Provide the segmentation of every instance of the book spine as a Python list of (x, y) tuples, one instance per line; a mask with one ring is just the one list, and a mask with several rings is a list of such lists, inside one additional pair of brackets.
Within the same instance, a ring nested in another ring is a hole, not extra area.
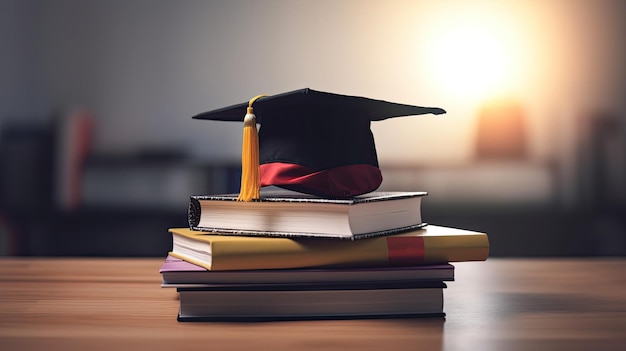
[(420, 264), (424, 262), (425, 253), (425, 249), (423, 237), (387, 237), (385, 240), (387, 245), (388, 257), (388, 261), (390, 265), (404, 266)]
[(199, 200), (193, 197), (190, 197), (189, 205), (188, 210), (188, 218), (189, 228), (193, 228), (197, 227), (200, 221), (201, 211), (201, 206)]
[(61, 117), (57, 127), (57, 147), (55, 185), (56, 206), (64, 210), (73, 210), (79, 205), (82, 200), (82, 179), (84, 168), (84, 162), (88, 154), (91, 134), (93, 116), (88, 112), (79, 109)]
[(389, 265), (401, 266), (416, 265), (428, 263), (460, 262), (469, 261), (482, 261), (487, 259), (489, 252), (489, 244), (487, 235), (468, 235), (460, 237), (433, 237), (423, 236), (405, 237), (401, 236), (384, 238), (387, 245)]
[(477, 235), (465, 235), (457, 237), (445, 236), (427, 236), (423, 237), (425, 250), (424, 253), (424, 262), (445, 262), (485, 261), (488, 258), (490, 245), (487, 235)]
[(402, 266), (484, 260), (488, 257), (489, 245), (487, 237), (484, 233), (459, 237), (443, 236), (412, 236), (382, 237), (353, 241), (338, 241), (330, 239), (308, 239), (294, 240), (286, 238), (276, 238), (264, 240), (255, 240), (217, 241), (212, 243), (211, 265), (208, 266), (175, 253), (169, 253), (174, 256), (212, 270), (278, 269), (336, 265), (347, 265), (366, 266), (377, 265)]

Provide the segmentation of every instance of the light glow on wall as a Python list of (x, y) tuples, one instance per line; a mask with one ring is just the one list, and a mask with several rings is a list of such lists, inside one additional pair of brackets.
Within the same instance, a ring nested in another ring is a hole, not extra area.
[(530, 41), (534, 32), (528, 29), (529, 17), (525, 16), (523, 8), (517, 8), (490, 6), (482, 6), (472, 3), (464, 6), (448, 7), (441, 10), (441, 16), (429, 26), (431, 33), (428, 37), (431, 42), (429, 46), (428, 66), (432, 75), (432, 81), (436, 82), (444, 94), (460, 99), (475, 101), (482, 101), (497, 95), (515, 94), (526, 84), (525, 80), (531, 73), (533, 66), (534, 49)]

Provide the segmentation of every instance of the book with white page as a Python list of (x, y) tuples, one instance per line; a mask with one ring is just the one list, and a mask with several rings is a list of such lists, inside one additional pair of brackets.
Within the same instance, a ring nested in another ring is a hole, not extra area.
[(237, 201), (237, 194), (191, 196), (188, 211), (189, 227), (194, 230), (214, 232), (224, 235), (240, 235), (320, 237), (354, 239), (393, 234), (419, 228), (425, 225), (421, 215), (421, 202), (427, 192), (374, 192), (346, 199), (334, 199), (322, 198), (284, 190), (275, 190), (261, 193), (261, 200), (249, 202)]

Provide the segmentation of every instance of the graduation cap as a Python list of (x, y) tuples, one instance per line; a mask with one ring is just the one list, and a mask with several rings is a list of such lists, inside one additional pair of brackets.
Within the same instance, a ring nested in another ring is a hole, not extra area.
[[(317, 196), (333, 198), (348, 198), (376, 190), (382, 181), (373, 137), (369, 123), (394, 117), (427, 114), (442, 114), (446, 111), (440, 108), (408, 105), (361, 97), (317, 91), (307, 88), (270, 96), (259, 95), (246, 102), (198, 114), (193, 119), (244, 122), (242, 157), (242, 178), (239, 200), (248, 201), (260, 198), (260, 187), (272, 185)], [(260, 126), (257, 135), (257, 122)]]

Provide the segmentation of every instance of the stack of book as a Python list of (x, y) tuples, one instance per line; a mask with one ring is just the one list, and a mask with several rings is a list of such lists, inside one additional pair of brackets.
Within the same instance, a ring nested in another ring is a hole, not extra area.
[(176, 288), (180, 296), (179, 321), (212, 320), (317, 319), (444, 316), (443, 292), (447, 282), (454, 280), (454, 262), (486, 260), (489, 250), (488, 236), (484, 233), (427, 224), (422, 220), (421, 205), (425, 192), (375, 192), (349, 199), (327, 199), (284, 191), (263, 192), (260, 201), (236, 202), (237, 195), (191, 196), (189, 206), (189, 228), (170, 228), (173, 241), (172, 248), (160, 270), (163, 288)]

